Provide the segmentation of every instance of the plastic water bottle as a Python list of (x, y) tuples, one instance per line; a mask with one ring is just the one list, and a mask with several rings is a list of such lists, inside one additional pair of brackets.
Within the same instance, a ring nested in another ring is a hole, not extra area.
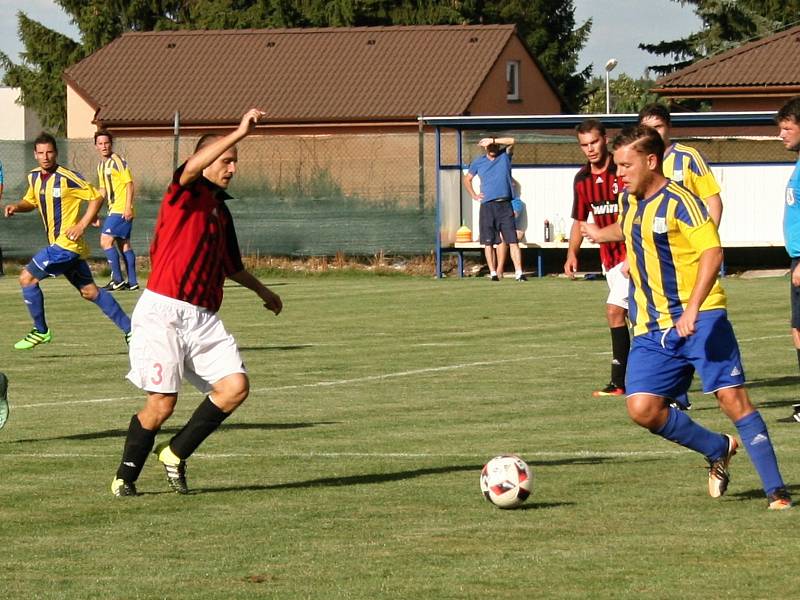
[(551, 229), (549, 220), (545, 219), (544, 222), (544, 242), (550, 242), (551, 240)]

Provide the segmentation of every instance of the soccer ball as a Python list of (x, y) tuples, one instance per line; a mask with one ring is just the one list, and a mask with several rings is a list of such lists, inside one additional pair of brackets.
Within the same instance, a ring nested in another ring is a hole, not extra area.
[(505, 509), (515, 508), (524, 502), (532, 492), (532, 473), (528, 465), (517, 455), (501, 455), (492, 459), (483, 467), (480, 478), (480, 488), (486, 500), (499, 507)]

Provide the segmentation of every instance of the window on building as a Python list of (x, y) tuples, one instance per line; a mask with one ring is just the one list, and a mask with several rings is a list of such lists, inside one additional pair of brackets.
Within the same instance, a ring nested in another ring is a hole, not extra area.
[(507, 96), (507, 100), (512, 101), (520, 100), (519, 91), (519, 79), (520, 61), (507, 61), (506, 66)]

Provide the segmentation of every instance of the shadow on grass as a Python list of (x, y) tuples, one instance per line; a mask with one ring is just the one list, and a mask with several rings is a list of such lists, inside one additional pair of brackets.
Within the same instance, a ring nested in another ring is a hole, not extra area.
[[(286, 351), (299, 350), (313, 348), (315, 344), (297, 344), (295, 345), (280, 345), (258, 346), (240, 346), (239, 349), (249, 351), (259, 351), (263, 350), (270, 351)], [(43, 362), (51, 360), (74, 359), (75, 354), (44, 354), (40, 353), (36, 355), (36, 359)], [(81, 353), (81, 358), (98, 357), (106, 357), (114, 355), (128, 355), (128, 349), (123, 347), (117, 352), (110, 351), (99, 353)]]
[(239, 349), (245, 351), (259, 351), (263, 350), (272, 351), (282, 351), (299, 350), (313, 348), (315, 344), (298, 344), (296, 345), (280, 345), (258, 346), (239, 346)]
[(536, 510), (562, 507), (567, 506), (574, 506), (578, 503), (574, 502), (531, 502), (530, 499), (526, 503), (511, 510), (519, 511), (520, 510)]
[[(238, 423), (224, 424), (214, 435), (218, 435), (231, 430), (237, 431), (258, 430), (283, 430), (308, 428), (323, 425), (333, 425), (338, 422), (320, 422), (278, 423)], [(125, 438), (127, 434), (127, 429), (113, 429), (45, 438), (35, 438), (15, 440), (5, 443), (27, 443), (60, 440), (68, 440), (81, 441), (112, 438)], [(174, 427), (164, 427), (160, 429), (159, 434), (177, 434), (183, 426)]]
[(616, 457), (604, 456), (600, 455), (596, 456), (587, 455), (573, 458), (565, 458), (549, 460), (531, 460), (525, 459), (525, 461), (529, 466), (534, 467), (561, 466), (568, 465), (595, 465), (616, 459)]
[(484, 465), (478, 464), (458, 465), (425, 468), (388, 473), (370, 474), (340, 477), (321, 478), (303, 481), (263, 485), (250, 485), (209, 488), (198, 488), (197, 493), (209, 493), (251, 491), (260, 491), (322, 487), (336, 487), (374, 484), (398, 481), (431, 475), (456, 472), (471, 471), (479, 473)]
[[(454, 465), (439, 467), (431, 467), (387, 473), (368, 474), (340, 477), (321, 478), (303, 481), (260, 485), (248, 485), (197, 489), (197, 493), (209, 493), (251, 491), (263, 491), (287, 489), (295, 489), (319, 487), (336, 487), (377, 484), (412, 479), (424, 476), (458, 472), (473, 471), (477, 476), (483, 467), (482, 463), (468, 465)], [(563, 459), (548, 461), (528, 462), (532, 466), (556, 466), (568, 464), (595, 464), (608, 460), (614, 460), (607, 457), (582, 457), (573, 459)], [(570, 503), (553, 503), (551, 504), (541, 504), (531, 508), (544, 508), (552, 506), (561, 506)]]
[(753, 380), (746, 384), (747, 388), (751, 389), (775, 387), (797, 386), (800, 382), (800, 376), (793, 375), (791, 376), (785, 376), (773, 378)]
[[(76, 356), (76, 353), (66, 354), (43, 354), (44, 351), (40, 351), (35, 354), (27, 354), (34, 360), (44, 362), (49, 360), (58, 361), (65, 359), (74, 360)], [(116, 352), (110, 350), (108, 351), (96, 353), (89, 353), (81, 352), (80, 355), (81, 359), (95, 357), (106, 357), (118, 355), (123, 355), (128, 356), (128, 349), (124, 346)]]
[[(765, 500), (765, 494), (763, 489), (759, 488), (754, 488), (754, 489), (733, 493), (726, 494), (727, 497), (731, 497), (743, 501), (748, 500), (761, 499)], [(796, 496), (800, 488), (800, 484), (796, 485), (788, 485), (787, 483), (786, 488), (791, 494)], [(795, 503), (797, 500), (795, 497)]]

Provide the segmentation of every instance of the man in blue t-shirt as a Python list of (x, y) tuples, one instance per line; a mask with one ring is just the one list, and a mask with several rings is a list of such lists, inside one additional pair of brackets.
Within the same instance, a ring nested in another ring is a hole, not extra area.
[[(778, 112), (775, 119), (779, 129), (779, 136), (787, 150), (798, 153), (798, 160), (786, 187), (783, 225), (785, 244), (786, 249), (791, 259), (791, 328), (794, 346), (797, 354), (798, 363), (800, 366), (800, 96), (795, 96), (788, 101)], [(789, 420), (800, 422), (800, 402), (793, 405), (794, 410), (792, 416)]]
[[(508, 244), (515, 271), (515, 277), (518, 282), (527, 280), (522, 271), (522, 262), (511, 201), (515, 195), (511, 175), (511, 159), (514, 141), (514, 137), (483, 138), (477, 144), (485, 149), (486, 154), (473, 160), (464, 179), (465, 187), (472, 199), (481, 203), (479, 217), (480, 242), (484, 245), (485, 254), (492, 281), (499, 281), (506, 256), (504, 241)], [(480, 181), (480, 192), (476, 192), (473, 186), (473, 179), (477, 176)], [(497, 246), (497, 257), (493, 250)]]

